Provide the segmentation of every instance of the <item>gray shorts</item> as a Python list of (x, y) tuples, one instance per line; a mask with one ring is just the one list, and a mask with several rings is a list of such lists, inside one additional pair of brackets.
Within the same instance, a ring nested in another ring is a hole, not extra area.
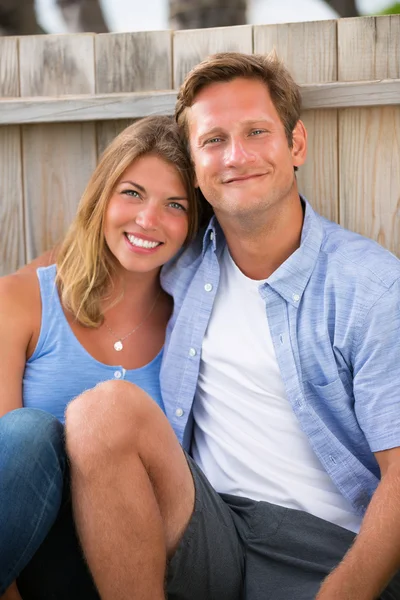
[[(313, 600), (323, 580), (342, 558), (355, 538), (352, 532), (301, 511), (284, 508), (265, 502), (259, 502), (240, 497), (216, 493), (196, 463), (187, 455), (188, 463), (192, 473), (196, 492), (194, 512), (178, 548), (169, 565), (167, 576), (168, 600), (296, 600)], [(400, 600), (400, 579), (398, 576), (383, 594), (380, 600)]]

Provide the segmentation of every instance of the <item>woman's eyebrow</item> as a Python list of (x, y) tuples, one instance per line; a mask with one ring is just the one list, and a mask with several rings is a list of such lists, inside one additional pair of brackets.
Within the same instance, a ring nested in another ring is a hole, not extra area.
[(144, 193), (146, 191), (144, 187), (130, 180), (120, 181), (121, 184), (129, 184), (137, 188)]

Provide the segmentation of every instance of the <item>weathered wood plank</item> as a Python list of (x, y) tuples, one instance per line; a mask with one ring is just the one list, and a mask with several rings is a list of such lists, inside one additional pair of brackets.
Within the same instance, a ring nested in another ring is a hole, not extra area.
[(315, 83), (337, 81), (336, 21), (329, 20), (306, 23), (277, 24), (254, 26), (254, 53), (267, 54), (275, 49), (278, 55), (289, 68), (296, 82), (300, 84), (307, 83)]
[(338, 37), (339, 51), (338, 80), (343, 81), (351, 81), (389, 79), (399, 79), (400, 59), (400, 14), (390, 16), (341, 19), (338, 23)]
[(20, 40), (20, 64), (21, 96), (55, 96), (65, 94), (95, 93), (94, 64), (94, 34), (76, 34), (68, 35), (22, 36)]
[(0, 221), (1, 225), (0, 246), (0, 276), (10, 273), (25, 263), (25, 253), (23, 213), (22, 176), (21, 157), (21, 142), (20, 127), (0, 127)]
[(306, 164), (299, 169), (297, 177), (300, 190), (320, 213), (333, 220), (338, 220), (339, 199), (338, 194), (339, 184), (338, 179), (337, 110), (310, 111), (314, 106), (315, 95), (325, 88), (326, 83), (337, 80), (337, 58), (336, 21), (319, 22), (258, 26), (254, 26), (254, 53), (268, 54), (273, 48), (289, 69), (297, 83), (301, 85), (303, 93), (312, 86), (313, 92), (309, 92), (307, 101), (303, 103), (303, 112), (302, 117), (308, 132), (308, 158)]
[(122, 120), (106, 121), (101, 121), (96, 124), (97, 138), (97, 152), (99, 157), (111, 141), (126, 127), (134, 122), (134, 119), (120, 119)]
[(209, 55), (219, 52), (231, 51), (235, 51), (247, 53), (252, 53), (253, 48), (252, 33), (252, 28), (249, 24), (243, 26), (214, 28), (210, 29), (188, 30), (178, 31), (174, 32), (173, 45), (174, 67), (174, 87), (178, 88), (189, 71), (198, 63)]
[[(27, 260), (30, 260), (52, 246), (61, 239), (75, 212), (77, 204), (89, 177), (96, 164), (96, 138), (94, 123), (79, 123), (23, 126), (23, 170)], [(21, 96), (30, 95), (95, 94), (94, 61), (94, 37), (91, 33), (78, 35), (44, 36), (21, 38)]]
[[(152, 114), (171, 114), (175, 100), (175, 94), (167, 93), (151, 94), (160, 90), (168, 90), (172, 88), (172, 33), (168, 31), (108, 34), (96, 36), (95, 54), (96, 58), (96, 90), (98, 94), (119, 93), (127, 99), (107, 106), (112, 110), (116, 109), (120, 112), (115, 122), (108, 120), (96, 124), (97, 132), (97, 146), (99, 155), (115, 136), (125, 127), (135, 119)], [(130, 92), (141, 92), (142, 95), (127, 97)], [(103, 113), (101, 119), (110, 119), (108, 115)]]
[[(393, 107), (348, 109), (339, 111), (340, 179), (340, 221), (344, 226), (377, 240), (392, 251), (400, 255), (400, 114), (400, 106)], [(389, 17), (342, 20), (338, 22), (339, 62), (339, 78), (347, 81), (351, 79), (400, 78), (400, 15)]]
[(96, 73), (96, 92), (100, 94), (110, 93), (135, 92), (147, 90), (164, 90), (172, 88), (172, 35), (170, 31), (156, 31), (152, 32), (119, 33), (98, 35), (95, 39)]
[(14, 97), (19, 96), (19, 83), (18, 60), (18, 38), (12, 37), (0, 37), (0, 97)]
[(32, 125), (23, 127), (23, 149), (26, 229), (27, 261), (32, 259), (61, 240), (75, 213), (78, 202), (96, 163), (95, 127), (93, 123), (72, 124), (66, 128), (64, 125), (58, 124), (50, 126)]
[[(176, 91), (150, 91), (137, 93), (104, 94), (71, 96), (54, 98), (38, 97), (0, 100), (0, 124), (20, 124), (52, 122), (72, 122), (94, 120), (135, 119), (154, 114), (173, 114), (176, 97)], [(390, 80), (359, 82), (342, 82), (300, 85), (304, 110), (319, 109), (398, 105), (400, 101), (400, 79)]]
[[(0, 246), (0, 276), (11, 272), (25, 263), (25, 250), (23, 226), (22, 164), (21, 159), (21, 136), (19, 127), (0, 127), (0, 221), (1, 225)], [(0, 97), (15, 97), (19, 95), (18, 48), (18, 39), (14, 37), (0, 37)]]
[(339, 134), (341, 142), (340, 164), (341, 216), (341, 223), (346, 227), (374, 239), (393, 252), (400, 254), (400, 109), (392, 107), (369, 109), (349, 109), (340, 115), (340, 125)]

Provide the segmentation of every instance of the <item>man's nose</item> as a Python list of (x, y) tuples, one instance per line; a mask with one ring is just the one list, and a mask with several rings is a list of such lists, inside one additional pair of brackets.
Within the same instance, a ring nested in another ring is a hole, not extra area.
[(239, 166), (255, 160), (255, 156), (253, 151), (249, 147), (245, 140), (241, 138), (232, 138), (227, 146), (225, 157), (225, 162), (227, 166)]
[(136, 223), (142, 228), (147, 230), (156, 229), (158, 225), (159, 221), (159, 208), (151, 203), (145, 203), (141, 208), (136, 217)]

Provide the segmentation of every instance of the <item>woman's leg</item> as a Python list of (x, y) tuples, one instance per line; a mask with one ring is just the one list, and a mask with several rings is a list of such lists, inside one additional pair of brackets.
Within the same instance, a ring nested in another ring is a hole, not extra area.
[(60, 507), (63, 489), (63, 482), (66, 460), (64, 449), (64, 437), (63, 426), (55, 417), (41, 410), (22, 408), (8, 413), (0, 419), (0, 595), (4, 592), (31, 559), (45, 538), (56, 518)]

